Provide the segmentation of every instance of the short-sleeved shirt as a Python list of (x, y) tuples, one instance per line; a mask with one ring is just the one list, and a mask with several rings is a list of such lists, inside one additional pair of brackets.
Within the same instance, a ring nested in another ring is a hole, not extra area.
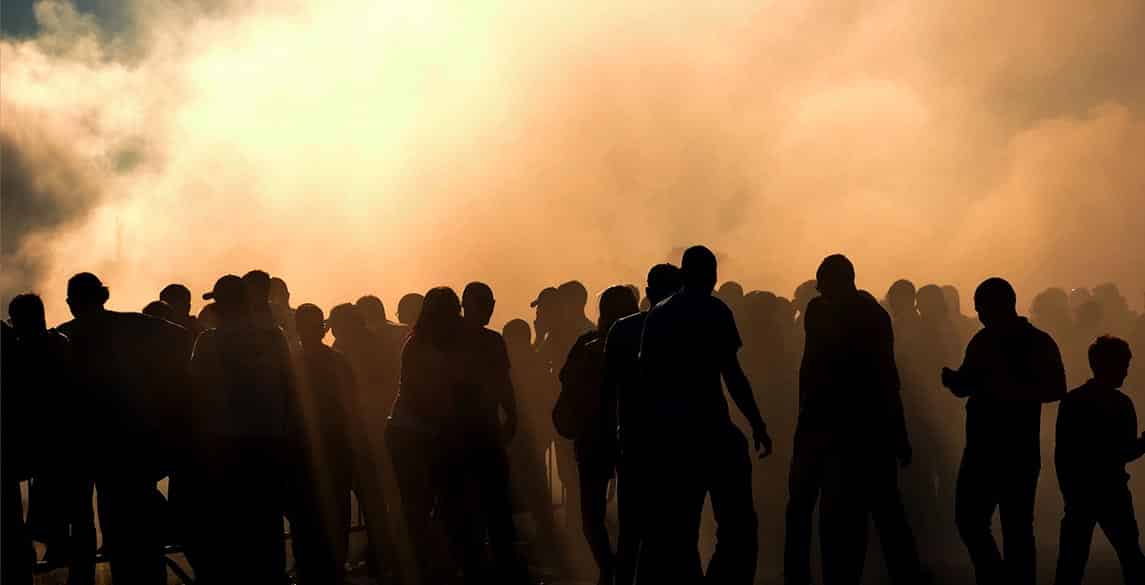
[(1134, 451), (1138, 442), (1137, 417), (1132, 400), (1119, 390), (1091, 381), (1068, 393), (1061, 403), (1057, 419), (1055, 460), (1060, 483), (1066, 496), (1090, 489), (1099, 490), (1125, 483), (1129, 478), (1124, 465), (1135, 455)]
[(663, 430), (704, 429), (724, 428), (732, 424), (723, 390), (721, 374), (722, 367), (737, 354), (742, 342), (731, 310), (718, 298), (703, 292), (685, 290), (661, 302), (650, 310), (645, 320), (639, 359), (641, 374), (647, 389), (649, 424)]

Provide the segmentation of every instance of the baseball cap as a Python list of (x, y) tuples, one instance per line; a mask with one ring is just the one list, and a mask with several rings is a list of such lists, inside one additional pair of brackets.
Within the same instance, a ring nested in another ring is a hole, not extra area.
[(546, 287), (538, 294), (537, 298), (530, 303), (530, 307), (536, 308), (543, 303), (551, 303), (556, 301), (558, 297), (558, 289), (554, 287)]
[(241, 278), (233, 274), (229, 274), (221, 277), (217, 280), (212, 290), (202, 295), (203, 300), (214, 300), (220, 302), (241, 302), (245, 296), (245, 289)]

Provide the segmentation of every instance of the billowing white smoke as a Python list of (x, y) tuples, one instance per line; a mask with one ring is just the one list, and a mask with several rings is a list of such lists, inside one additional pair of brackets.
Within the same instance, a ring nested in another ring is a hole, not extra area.
[(137, 309), (170, 280), (205, 290), (218, 274), (260, 267), (287, 277), (296, 300), (329, 304), (375, 291), (391, 305), (402, 292), (478, 279), (491, 281), (499, 295), (498, 321), (522, 314), (537, 288), (578, 276), (596, 290), (616, 281), (635, 282), (674, 247), (704, 241), (727, 256), (723, 275), (784, 294), (810, 276), (822, 255), (845, 250), (859, 266), (861, 284), (881, 292), (894, 277), (959, 284), (965, 291), (986, 274), (1008, 275), (1027, 300), (1037, 288), (1117, 281), (1135, 304), (1145, 284), (1145, 4), (1138, 0), (974, 2), (928, 7), (906, 0), (789, 0), (688, 3), (587, 1), (574, 3), (335, 0), (323, 1), (137, 2), (122, 10), (131, 26), (116, 28), (77, 12), (63, 0), (39, 2), (40, 35), (0, 43), (5, 293), (30, 288), (44, 293), (53, 317), (63, 318), (63, 283), (74, 271), (95, 270), (112, 286), (114, 306)]

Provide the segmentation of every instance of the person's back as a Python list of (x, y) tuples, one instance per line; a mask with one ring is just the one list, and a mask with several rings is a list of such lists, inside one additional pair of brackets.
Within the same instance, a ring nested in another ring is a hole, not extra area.
[(711, 430), (732, 425), (720, 378), (723, 358), (736, 353), (741, 344), (731, 311), (722, 301), (704, 292), (684, 290), (653, 307), (645, 319), (640, 355), (641, 367), (649, 392), (655, 394), (651, 407), (653, 420), (659, 430), (679, 433), (676, 438), (699, 435)]
[(1058, 412), (1055, 457), (1058, 478), (1065, 504), (1065, 514), (1062, 520), (1056, 585), (1079, 585), (1082, 581), (1089, 555), (1093, 529), (1099, 524), (1121, 560), (1124, 582), (1128, 585), (1140, 584), (1145, 577), (1145, 558), (1140, 547), (1139, 534), (1125, 465), (1145, 455), (1145, 435), (1138, 436), (1138, 422), (1132, 400), (1119, 390), (1128, 374), (1132, 355), (1128, 344), (1121, 339), (1105, 336), (1094, 341), (1088, 352), (1094, 377), (1080, 387), (1069, 392), (1062, 401)]
[(1041, 404), (1061, 399), (1065, 391), (1065, 373), (1056, 343), (1050, 336), (1032, 325), (1024, 318), (1002, 326), (985, 328), (977, 333), (968, 344), (961, 371), (973, 388), (966, 405), (966, 444), (969, 451), (985, 454), (1022, 453), (1037, 459), (1040, 447)]

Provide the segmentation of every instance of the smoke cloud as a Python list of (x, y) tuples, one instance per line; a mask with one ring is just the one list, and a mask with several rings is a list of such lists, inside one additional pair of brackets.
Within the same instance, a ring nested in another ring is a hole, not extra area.
[(596, 291), (613, 282), (640, 282), (645, 269), (680, 246), (703, 241), (724, 254), (723, 276), (785, 295), (811, 275), (822, 256), (842, 250), (854, 259), (863, 285), (880, 294), (894, 278), (957, 284), (966, 292), (988, 274), (1011, 277), (1024, 300), (1046, 286), (1086, 286), (1113, 280), (1138, 307), (1145, 281), (1145, 4), (1138, 0), (967, 2), (926, 6), (904, 0), (735, 0), (712, 5), (590, 1), (574, 3), (333, 0), (317, 3), (284, 0), (127, 2), (110, 14), (82, 12), (63, 0), (42, 0), (35, 5), (36, 33), (0, 40), (4, 294), (31, 288), (44, 294), (53, 318), (64, 318), (63, 283), (74, 271), (95, 270), (112, 286), (112, 305), (137, 310), (173, 280), (205, 291), (219, 274), (259, 267), (287, 278), (296, 300), (330, 304), (373, 291), (393, 307), (404, 292), (477, 279), (490, 280), (499, 296), (498, 321), (521, 314), (539, 287), (580, 276)]

